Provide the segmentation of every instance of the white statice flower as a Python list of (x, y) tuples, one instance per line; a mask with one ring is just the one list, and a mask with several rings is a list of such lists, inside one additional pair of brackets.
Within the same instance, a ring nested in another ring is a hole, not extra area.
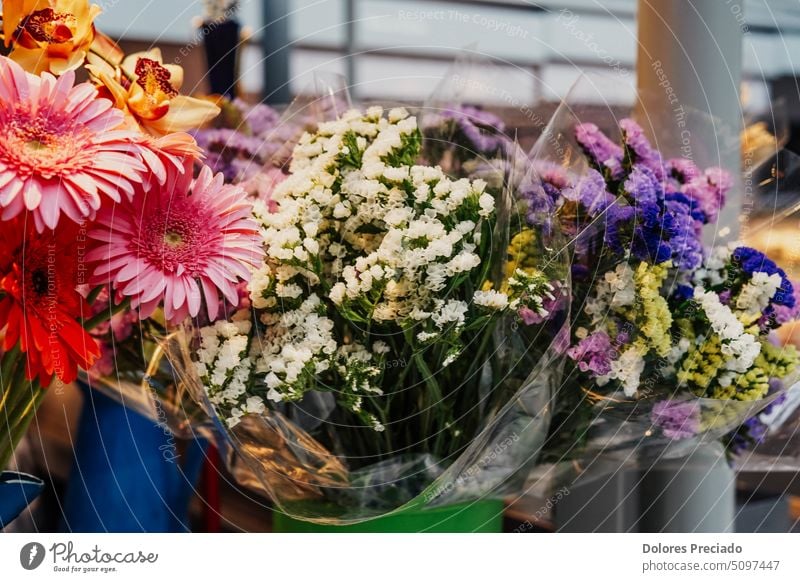
[(252, 272), (247, 287), (252, 304), (257, 309), (262, 309), (268, 307), (270, 303), (267, 295), (272, 283), (272, 272), (270, 267), (266, 264), (262, 264), (260, 268)]
[(445, 358), (443, 362), (442, 363), (442, 367), (445, 368), (457, 360), (460, 354), (459, 352), (450, 352)]
[(339, 282), (332, 288), (329, 294), (329, 297), (333, 303), (337, 305), (341, 305), (345, 299), (347, 291), (347, 288), (345, 284), (341, 282)]
[(761, 344), (755, 336), (746, 332), (744, 325), (729, 307), (721, 303), (719, 296), (715, 293), (710, 291), (706, 292), (703, 288), (697, 287), (694, 293), (695, 300), (704, 311), (714, 332), (719, 336), (722, 342), (721, 351), (727, 357), (725, 368), (742, 374), (750, 369), (761, 351)]
[(770, 275), (763, 272), (755, 272), (747, 283), (742, 288), (736, 300), (736, 308), (741, 311), (749, 315), (758, 315), (762, 313), (781, 286), (782, 282), (781, 276), (777, 273)]
[(610, 362), (611, 371), (606, 375), (602, 376), (597, 379), (599, 385), (604, 385), (612, 380), (618, 381), (622, 386), (624, 393), (627, 397), (632, 397), (637, 393), (640, 383), (641, 375), (644, 370), (645, 361), (638, 349), (634, 346), (630, 346), (624, 351), (623, 351), (619, 358)]
[(716, 286), (723, 284), (726, 280), (727, 276), (726, 268), (730, 262), (734, 249), (741, 244), (737, 242), (719, 246), (712, 249), (705, 258), (701, 267), (695, 270), (692, 276), (692, 281), (694, 285), (703, 287)]
[(432, 315), (432, 319), (439, 329), (443, 329), (448, 326), (452, 325), (456, 328), (463, 326), (465, 322), (465, 317), (468, 310), (468, 306), (464, 301), (451, 299), (446, 301), (438, 301), (439, 309)]
[[(381, 420), (369, 415), (370, 398), (381, 393), (382, 362), (390, 347), (364, 330), (392, 324), (409, 333), (409, 340), (427, 344), (444, 338), (454, 346), (477, 311), (470, 313), (469, 304), (498, 313), (510, 306), (509, 296), (492, 290), (467, 296), (468, 281), (475, 281), (484, 270), (480, 248), (481, 234), (492, 226), (497, 204), (483, 180), (454, 180), (440, 167), (418, 165), (421, 137), (416, 117), (399, 108), (386, 113), (378, 106), (364, 113), (352, 109), (334, 120), (320, 123), (316, 131), (303, 134), (293, 151), (288, 176), (273, 188), (270, 205), (257, 201), (253, 215), (260, 226), (266, 257), (263, 265), (252, 275), (248, 288), (255, 313), (255, 328), (228, 338), (218, 329), (204, 332), (196, 364), (217, 404), (229, 410), (232, 422), (265, 406), (297, 401), (310, 391), (335, 385), (337, 403), (358, 415), (366, 425), (382, 431)], [(543, 310), (544, 291), (529, 301), (534, 308)]]
[(277, 297), (284, 298), (290, 298), (295, 299), (301, 296), (303, 292), (302, 288), (296, 284), (288, 284), (278, 283), (275, 288), (275, 293)]
[(603, 279), (596, 284), (594, 296), (590, 297), (585, 308), (585, 313), (591, 317), (594, 324), (606, 318), (610, 309), (619, 309), (633, 305), (636, 299), (636, 289), (634, 275), (634, 271), (628, 263), (622, 263), (612, 271), (606, 272)]
[(372, 351), (377, 354), (384, 355), (390, 352), (390, 346), (383, 341), (379, 340), (374, 342), (372, 346)]
[(509, 299), (506, 294), (495, 290), (491, 290), (487, 291), (476, 291), (473, 297), (473, 301), (476, 305), (493, 310), (500, 311), (506, 309), (509, 304)]
[(495, 210), (495, 202), (494, 197), (487, 193), (481, 194), (479, 200), (480, 209), (480, 214), (483, 218), (490, 216)]
[(253, 363), (248, 354), (249, 338), (251, 323), (247, 318), (235, 321), (219, 321), (209, 326), (200, 329), (200, 344), (195, 353), (195, 370), (202, 381), (212, 404), (224, 410), (231, 410), (230, 416), (227, 420), (229, 426), (236, 426), (247, 409), (247, 392)]

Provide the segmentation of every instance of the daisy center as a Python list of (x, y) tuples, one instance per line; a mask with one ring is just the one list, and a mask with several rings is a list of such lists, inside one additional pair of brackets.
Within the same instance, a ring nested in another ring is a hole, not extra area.
[(202, 272), (205, 266), (203, 253), (197, 250), (205, 247), (209, 237), (205, 210), (185, 201), (176, 201), (165, 209), (155, 210), (141, 227), (139, 239), (133, 243), (140, 256), (160, 270), (167, 272), (180, 272), (185, 271), (191, 274)]
[(178, 232), (171, 231), (173, 232), (167, 232), (164, 236), (164, 241), (170, 248), (174, 248), (178, 247), (183, 243), (183, 239), (182, 235)]
[(36, 116), (24, 107), (19, 107), (7, 117), (8, 121), (0, 125), (0, 160), (10, 162), (14, 165), (42, 172), (46, 170), (59, 175), (63, 169), (78, 160), (83, 159), (82, 152), (86, 144), (85, 131), (64, 120), (62, 116), (54, 112)]
[(34, 292), (38, 295), (44, 295), (48, 290), (48, 285), (49, 281), (47, 272), (44, 269), (40, 268), (33, 271), (31, 275), (31, 285)]

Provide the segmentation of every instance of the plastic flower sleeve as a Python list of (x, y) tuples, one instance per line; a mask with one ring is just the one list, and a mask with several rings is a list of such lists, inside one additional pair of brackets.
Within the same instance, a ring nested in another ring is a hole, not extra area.
[[(570, 244), (572, 327), (566, 350), (569, 364), (555, 403), (555, 414), (546, 449), (546, 460), (555, 463), (577, 460), (584, 464), (605, 460), (652, 460), (664, 455), (682, 456), (701, 443), (720, 439), (771, 404), (784, 389), (772, 380), (790, 383), (796, 372), (796, 354), (768, 341), (768, 332), (776, 326), (774, 315), (795, 305), (786, 273), (757, 250), (734, 244), (709, 249), (702, 235), (715, 233), (725, 202), (736, 208), (743, 193), (742, 183), (716, 164), (731, 157), (737, 134), (722, 127), (719, 121), (685, 108), (660, 120), (646, 105), (663, 96), (638, 96), (630, 118), (624, 106), (605, 106), (605, 94), (620, 94), (607, 80), (587, 76), (579, 81), (558, 109), (531, 152), (533, 171), (524, 188), (526, 212), (550, 211)], [(756, 301), (755, 288), (769, 278), (769, 290)], [(680, 131), (685, 124), (692, 128), (688, 134)]]
[[(274, 191), (274, 209), (256, 211), (262, 223), (268, 259), (249, 285), (251, 310), (240, 310), (227, 321), (175, 333), (165, 347), (185, 386), (210, 413), (238, 456), (251, 469), (280, 510), (298, 518), (325, 523), (350, 523), (386, 514), (406, 506), (442, 505), (500, 495), (517, 483), (536, 459), (546, 434), (552, 390), (558, 382), (562, 353), (553, 347), (554, 328), (567, 324), (563, 309), (557, 309), (557, 286), (568, 270), (551, 233), (515, 220), (506, 183), (492, 189), (483, 181), (445, 175), (440, 168), (415, 163), (423, 146), (416, 120), (403, 110), (350, 112), (302, 137), (294, 152), (289, 177)], [(300, 247), (292, 242), (301, 232), (305, 236)], [(529, 241), (523, 253), (518, 235)]]
[(775, 401), (768, 409), (748, 421), (748, 425), (738, 428), (730, 439), (739, 441), (740, 448), (734, 452), (734, 465), (737, 470), (745, 472), (796, 472), (800, 467), (800, 385), (793, 385), (783, 397)]

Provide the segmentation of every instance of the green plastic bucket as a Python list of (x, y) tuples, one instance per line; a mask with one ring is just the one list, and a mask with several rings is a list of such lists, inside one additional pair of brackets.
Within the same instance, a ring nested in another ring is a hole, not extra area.
[(298, 520), (277, 511), (273, 511), (273, 532), (278, 533), (498, 533), (502, 532), (504, 504), (502, 500), (483, 500), (475, 502), (424, 509), (408, 509), (356, 524), (346, 525), (324, 525)]

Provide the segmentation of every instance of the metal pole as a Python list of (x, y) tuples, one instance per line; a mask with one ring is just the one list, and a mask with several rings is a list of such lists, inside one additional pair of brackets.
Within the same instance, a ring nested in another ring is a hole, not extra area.
[[(638, 116), (654, 141), (673, 146), (670, 154), (694, 158), (698, 165), (715, 165), (728, 169), (737, 180), (742, 175), (739, 136), (743, 116), (739, 98), (742, 64), (743, 2), (734, 0), (718, 1), (696, 0), (638, 0), (638, 44), (637, 75), (640, 98)], [(685, 459), (657, 462), (642, 468), (640, 491), (640, 531), (705, 532), (731, 531), (734, 526), (735, 500), (735, 475), (714, 445), (702, 445)], [(723, 240), (736, 240), (743, 192), (740, 179), (716, 223), (706, 234), (707, 242), (717, 244)]]
[[(742, 40), (744, 21), (743, 0), (714, 1), (702, 0), (638, 0), (638, 38), (637, 79), (640, 98), (638, 116), (653, 140), (672, 155), (692, 156), (699, 165), (715, 165), (727, 169), (737, 178), (742, 174), (739, 136), (743, 118), (739, 95), (742, 76)], [(709, 243), (719, 243), (721, 239), (733, 240), (737, 237), (743, 192), (740, 184), (731, 195), (714, 228), (709, 228), (707, 239)]]
[(345, 4), (346, 38), (345, 52), (346, 66), (346, 76), (350, 94), (353, 99), (357, 99), (356, 72), (355, 52), (357, 45), (356, 0), (346, 0)]
[(262, 44), (264, 55), (264, 101), (271, 104), (284, 104), (291, 102), (291, 93), (289, 85), (290, 69), (289, 6), (289, 0), (263, 0), (263, 15)]

